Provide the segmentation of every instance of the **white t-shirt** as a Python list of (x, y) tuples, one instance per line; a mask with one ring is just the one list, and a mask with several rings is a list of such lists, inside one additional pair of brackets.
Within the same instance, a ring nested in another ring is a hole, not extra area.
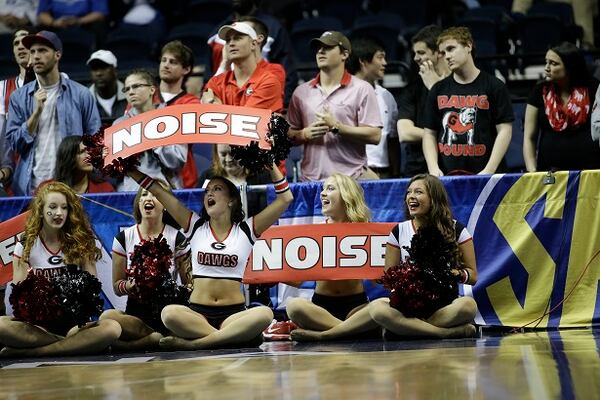
[(60, 80), (54, 85), (43, 88), (46, 90), (47, 96), (39, 121), (37, 132), (34, 141), (35, 149), (32, 176), (32, 187), (35, 188), (42, 182), (54, 177), (57, 150), (61, 141), (61, 135), (59, 131), (59, 126), (57, 110), (57, 99), (60, 93)]
[[(392, 94), (386, 89), (376, 84), (375, 91), (379, 108), (381, 119), (383, 126), (381, 130), (381, 139), (378, 145), (366, 145), (366, 150), (368, 161), (368, 165), (372, 167), (383, 168), (390, 166), (388, 154), (388, 140), (397, 140), (398, 135), (397, 130), (398, 111), (397, 104)], [(400, 143), (395, 144), (399, 146)]]
[(95, 92), (95, 96), (98, 104), (100, 105), (107, 115), (112, 115), (112, 108), (116, 100), (117, 96), (118, 95), (115, 95), (109, 99), (105, 99), (100, 96), (96, 93)]

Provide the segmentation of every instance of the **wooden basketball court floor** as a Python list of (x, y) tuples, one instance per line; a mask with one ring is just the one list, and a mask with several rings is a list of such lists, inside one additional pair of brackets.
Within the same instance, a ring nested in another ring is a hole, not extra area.
[(260, 348), (181, 352), (159, 352), (115, 354), (96, 356), (14, 360), (0, 359), (0, 399), (223, 399), (329, 399), (333, 400), (356, 399), (600, 399), (600, 330), (586, 329), (515, 333), (484, 331), (474, 339), (343, 342), (308, 344), (289, 342), (265, 342)]

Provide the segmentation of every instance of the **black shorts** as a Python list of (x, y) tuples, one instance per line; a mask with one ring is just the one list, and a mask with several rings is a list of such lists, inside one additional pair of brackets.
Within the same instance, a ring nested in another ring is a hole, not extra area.
[(314, 293), (312, 299), (312, 303), (323, 308), (335, 317), (343, 321), (347, 318), (349, 313), (355, 308), (359, 306), (368, 304), (368, 298), (365, 292), (346, 296), (331, 296)]
[(171, 332), (163, 325), (161, 318), (160, 313), (155, 313), (151, 310), (154, 308), (149, 305), (141, 303), (134, 298), (129, 297), (127, 301), (126, 309), (125, 311), (128, 315), (136, 317), (143, 321), (147, 325), (155, 331), (165, 335), (169, 334)]
[(211, 306), (203, 305), (195, 303), (190, 303), (189, 307), (194, 311), (204, 316), (212, 327), (219, 329), (224, 320), (230, 316), (239, 312), (246, 310), (245, 304), (238, 304), (223, 306)]
[[(225, 306), (210, 306), (194, 303), (190, 303), (189, 308), (205, 317), (210, 325), (216, 329), (220, 329), (223, 321), (232, 315), (247, 309), (244, 303)], [(224, 346), (224, 348), (232, 348), (257, 347), (261, 345), (263, 341), (262, 332), (258, 336), (248, 341), (239, 343), (234, 343)]]

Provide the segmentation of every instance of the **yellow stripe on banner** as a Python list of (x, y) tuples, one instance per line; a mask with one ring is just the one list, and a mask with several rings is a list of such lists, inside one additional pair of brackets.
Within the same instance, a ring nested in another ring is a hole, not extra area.
[[(572, 237), (568, 271), (565, 290), (565, 295), (573, 291), (564, 304), (560, 327), (577, 326), (584, 324), (589, 324), (593, 317), (594, 309), (597, 302), (598, 284), (600, 277), (600, 256), (598, 256), (590, 263), (593, 256), (600, 248), (600, 171), (581, 171), (575, 218)], [(584, 273), (586, 265), (588, 266)], [(576, 283), (581, 278), (580, 282)]]
[[(498, 206), (493, 219), (497, 227), (509, 244), (514, 253), (528, 273), (527, 288), (523, 308), (519, 302), (512, 287), (508, 276), (487, 287), (487, 292), (495, 312), (503, 325), (512, 326), (519, 326), (527, 323), (543, 314), (549, 301), (552, 290), (556, 266), (554, 261), (535, 234), (525, 218), (532, 207), (540, 198), (546, 195), (545, 210), (544, 217), (549, 218), (562, 219), (568, 179), (568, 172), (560, 172), (555, 174), (556, 182), (551, 185), (543, 185), (543, 179), (544, 173), (525, 174), (510, 188)], [(546, 327), (549, 318), (545, 317), (538, 326)]]

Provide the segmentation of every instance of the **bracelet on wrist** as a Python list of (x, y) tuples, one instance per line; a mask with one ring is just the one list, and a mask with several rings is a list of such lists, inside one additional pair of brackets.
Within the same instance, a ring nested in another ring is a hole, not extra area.
[(290, 190), (289, 187), (289, 183), (288, 183), (286, 178), (285, 177), (273, 183), (276, 194), (280, 194), (286, 192), (284, 191)]

